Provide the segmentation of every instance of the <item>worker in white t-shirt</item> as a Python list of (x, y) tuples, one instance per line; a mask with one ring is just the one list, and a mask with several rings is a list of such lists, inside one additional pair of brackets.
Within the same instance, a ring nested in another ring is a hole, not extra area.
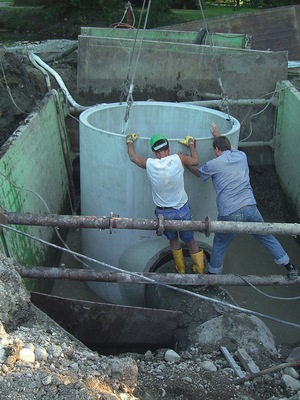
[[(185, 155), (181, 153), (170, 155), (169, 141), (164, 136), (158, 134), (151, 137), (149, 145), (157, 158), (144, 158), (136, 154), (134, 143), (138, 138), (138, 134), (127, 134), (126, 139), (130, 160), (140, 167), (145, 169), (150, 180), (152, 188), (152, 197), (156, 207), (155, 213), (157, 217), (160, 213), (167, 220), (191, 220), (191, 213), (188, 201), (188, 197), (184, 187), (184, 166), (198, 166), (198, 155), (194, 145), (194, 138), (190, 135), (180, 142), (188, 147), (191, 155)], [(185, 266), (182, 248), (179, 241), (179, 237), (186, 244), (193, 262), (193, 272), (203, 274), (204, 272), (204, 260), (203, 249), (199, 250), (198, 244), (194, 239), (194, 235), (193, 231), (169, 231), (165, 230), (164, 235), (168, 238), (178, 273), (185, 273)]]

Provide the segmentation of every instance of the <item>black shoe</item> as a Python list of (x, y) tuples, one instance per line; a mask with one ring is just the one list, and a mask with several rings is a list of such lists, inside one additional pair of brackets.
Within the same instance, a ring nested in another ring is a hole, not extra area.
[(289, 280), (293, 281), (297, 280), (298, 274), (297, 270), (293, 264), (289, 263), (284, 267), (286, 268), (288, 272), (287, 275)]

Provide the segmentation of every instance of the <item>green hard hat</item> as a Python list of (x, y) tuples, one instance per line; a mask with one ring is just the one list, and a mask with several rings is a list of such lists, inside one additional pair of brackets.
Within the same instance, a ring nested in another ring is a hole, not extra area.
[(155, 134), (157, 135), (153, 135), (150, 140), (150, 145), (152, 149), (154, 145), (159, 141), (165, 141), (167, 145), (168, 142), (166, 137), (160, 134)]

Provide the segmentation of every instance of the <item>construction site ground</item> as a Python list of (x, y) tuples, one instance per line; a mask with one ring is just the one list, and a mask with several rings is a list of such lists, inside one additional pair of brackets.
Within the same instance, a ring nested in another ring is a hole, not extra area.
[[(0, 398), (25, 400), (34, 398), (46, 400), (65, 399), (63, 400), (126, 399), (154, 400), (161, 399), (172, 400), (207, 399), (235, 399), (252, 400), (299, 399), (297, 391), (288, 389), (282, 382), (282, 371), (266, 375), (248, 383), (237, 385), (233, 384), (234, 372), (219, 349), (208, 352), (193, 344), (182, 350), (176, 349), (181, 359), (173, 362), (164, 361), (167, 349), (161, 349), (151, 352), (123, 354), (108, 357), (112, 360), (115, 356), (119, 360), (129, 357), (132, 368), (128, 388), (123, 382), (124, 368), (117, 383), (116, 376), (99, 367), (98, 355), (80, 346), (69, 338), (58, 326), (48, 321), (44, 322), (34, 309), (27, 307), (22, 318), (18, 318), (16, 327), (4, 322), (0, 338), (6, 337), (6, 350), (15, 358), (9, 365), (5, 362), (0, 363)], [(26, 52), (0, 52), (0, 87), (1, 91), (0, 106), (0, 144), (2, 145), (29, 113), (35, 108), (46, 92), (46, 85), (42, 73), (30, 64)], [(260, 208), (266, 220), (282, 220), (286, 217), (282, 195), (272, 166), (251, 169), (252, 182)], [(59, 74), (76, 100), (76, 53), (51, 65)], [(57, 354), (52, 348), (52, 356), (45, 361), (34, 363), (21, 361), (19, 356), (20, 350), (24, 344), (48, 348), (55, 345), (59, 350)], [(278, 348), (278, 356), (269, 356), (265, 355), (256, 361), (261, 369), (283, 362), (297, 344), (284, 343), (284, 338)], [(188, 303), (186, 307), (187, 324), (192, 324), (197, 320), (200, 307), (193, 303)], [(15, 277), (11, 284), (15, 293), (19, 291), (20, 281)], [(224, 296), (223, 289), (210, 293), (203, 287), (204, 294)], [(2, 313), (2, 320), (11, 321), (14, 317), (7, 309), (5, 317)], [(2, 290), (1, 296), (3, 304), (11, 293), (7, 290)], [(203, 361), (209, 361), (215, 368), (208, 370), (203, 368)], [(3, 286), (8, 283), (1, 277)], [(53, 88), (58, 86), (52, 81)], [(136, 384), (133, 382), (136, 373)]]

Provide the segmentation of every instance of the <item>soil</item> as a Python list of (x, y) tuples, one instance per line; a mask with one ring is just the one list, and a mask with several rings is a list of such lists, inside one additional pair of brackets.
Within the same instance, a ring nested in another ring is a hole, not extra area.
[[(34, 44), (16, 44), (15, 46), (9, 47), (9, 51), (0, 50), (0, 87), (1, 91), (0, 104), (0, 111), (1, 115), (0, 124), (0, 147), (5, 142), (32, 111), (38, 108), (40, 102), (47, 93), (46, 81), (43, 75), (30, 61), (28, 57), (28, 52), (33, 51), (38, 56), (42, 57), (46, 54), (51, 54), (66, 50), (77, 41), (65, 39), (63, 40), (54, 40), (42, 42), (37, 42)], [(77, 53), (76, 52), (59, 61), (49, 64), (61, 77), (76, 100)], [(59, 87), (55, 79), (50, 74), (51, 88), (56, 89)]]
[[(283, 371), (278, 371), (239, 385), (232, 383), (238, 377), (218, 347), (205, 348), (189, 336), (189, 330), (209, 319), (227, 313), (217, 307), (207, 306), (205, 302), (188, 301), (184, 300), (180, 302), (184, 315), (182, 323), (185, 328), (184, 341), (179, 340), (174, 348), (177, 358), (173, 361), (166, 361), (167, 348), (139, 353), (127, 353), (116, 356), (103, 356), (92, 351), (79, 342), (40, 311), (33, 306), (17, 272), (20, 266), (1, 256), (0, 265), (0, 293), (1, 303), (0, 320), (2, 324), (0, 331), (0, 399), (36, 399), (51, 400), (62, 399), (66, 400), (123, 399), (155, 400), (162, 398), (166, 400), (213, 399), (234, 399), (255, 400), (298, 399), (297, 389), (289, 389), (283, 380)], [(11, 136), (18, 125), (23, 123), (28, 114), (36, 108), (47, 92), (45, 81), (41, 73), (29, 61), (24, 47), (0, 52), (0, 113), (0, 147)], [(279, 207), (283, 200), (273, 167), (251, 169), (254, 188), (257, 192), (257, 199), (266, 219), (283, 219), (283, 208)], [(75, 100), (80, 103), (80, 99), (76, 98), (76, 51), (63, 59), (49, 64), (61, 77)], [(284, 362), (292, 349), (287, 344), (277, 349), (277, 354), (254, 354), (255, 361), (261, 369)], [(231, 302), (226, 292), (220, 288), (205, 287), (199, 292), (204, 295)], [(258, 190), (263, 187), (262, 178), (268, 181), (268, 187), (272, 187), (272, 195)], [(60, 40), (60, 51), (72, 44), (67, 40)], [(59, 87), (51, 76), (51, 85), (55, 88)], [(270, 202), (276, 202), (277, 207), (270, 207)], [(232, 344), (237, 339), (231, 338)], [(239, 333), (244, 336), (248, 332)]]

